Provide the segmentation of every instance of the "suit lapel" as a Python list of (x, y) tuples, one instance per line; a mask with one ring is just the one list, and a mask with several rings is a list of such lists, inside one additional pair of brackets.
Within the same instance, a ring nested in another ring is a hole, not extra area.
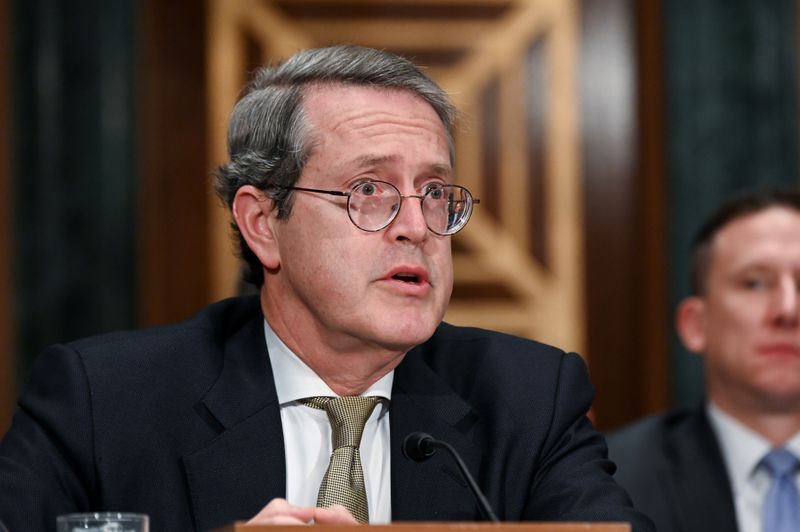
[(679, 530), (708, 530), (737, 532), (736, 517), (731, 488), (726, 469), (714, 434), (703, 409), (699, 409), (688, 421), (675, 428), (670, 434), (666, 449), (673, 466), (662, 472), (670, 491), (669, 495), (678, 503), (672, 507), (680, 509), (675, 517), (683, 527)]
[(198, 411), (210, 416), (221, 433), (208, 444), (182, 457), (194, 514), (195, 528), (205, 530), (253, 516), (272, 498), (285, 496), (285, 460), (279, 407), (263, 333), (263, 317), (259, 314), (230, 338), (226, 345), (220, 377), (198, 405)]
[(402, 443), (409, 433), (420, 431), (451, 444), (459, 452), (473, 476), (480, 470), (481, 452), (471, 443), (470, 436), (477, 422), (476, 416), (469, 405), (449, 388), (424, 361), (424, 348), (416, 348), (408, 353), (395, 372), (390, 414), (391, 437), (392, 521), (429, 520), (471, 521), (479, 518), (478, 510), (463, 478), (451, 458), (442, 449), (424, 463), (415, 463), (402, 454)]
[[(220, 377), (196, 408), (221, 433), (208, 444), (184, 456), (183, 463), (194, 515), (195, 528), (199, 530), (211, 529), (254, 515), (271, 499), (285, 496), (285, 458), (279, 407), (263, 333), (263, 319), (260, 313), (227, 341)], [(392, 517), (394, 521), (417, 520), (473, 521), (480, 517), (477, 507), (453, 460), (441, 450), (424, 463), (415, 463), (402, 455), (402, 443), (409, 432), (422, 431), (447, 442), (457, 449), (468, 468), (475, 475), (480, 469), (482, 453), (472, 442), (471, 437), (479, 420), (469, 404), (456, 394), (425, 362), (425, 347), (421, 346), (408, 353), (395, 372), (390, 412), (392, 492)]]

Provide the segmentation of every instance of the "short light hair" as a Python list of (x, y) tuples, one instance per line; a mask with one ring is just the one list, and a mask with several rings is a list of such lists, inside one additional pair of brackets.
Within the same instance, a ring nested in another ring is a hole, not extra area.
[[(253, 185), (266, 193), (274, 202), (281, 220), (291, 215), (292, 197), (290, 187), (296, 183), (312, 151), (314, 142), (302, 103), (308, 87), (327, 84), (365, 86), (407, 91), (417, 95), (430, 104), (442, 122), (449, 146), (450, 162), (454, 164), (454, 144), (452, 134), (456, 112), (448, 96), (433, 80), (407, 59), (384, 51), (351, 45), (341, 45), (301, 51), (281, 64), (259, 68), (236, 104), (230, 120), (227, 142), (230, 161), (217, 168), (215, 175), (215, 190), (230, 209), (237, 192), (242, 186)], [(248, 246), (234, 221), (232, 227), (239, 244), (239, 253), (249, 267), (244, 280), (259, 286), (264, 283), (263, 266)]]

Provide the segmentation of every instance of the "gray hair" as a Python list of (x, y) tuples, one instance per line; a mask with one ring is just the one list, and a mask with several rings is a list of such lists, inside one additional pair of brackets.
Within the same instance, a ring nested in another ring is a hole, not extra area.
[[(252, 185), (264, 191), (274, 202), (280, 219), (286, 219), (291, 213), (291, 186), (295, 185), (311, 153), (313, 140), (302, 103), (306, 88), (313, 85), (334, 84), (378, 87), (409, 91), (419, 96), (431, 105), (443, 123), (447, 137), (451, 164), (454, 164), (454, 145), (452, 134), (456, 111), (445, 92), (429, 77), (407, 59), (384, 51), (351, 45), (338, 46), (301, 51), (279, 65), (259, 68), (235, 106), (230, 121), (227, 140), (230, 161), (217, 169), (215, 175), (215, 190), (230, 209), (239, 187)], [(246, 243), (234, 221), (232, 228), (239, 242), (241, 256), (249, 266), (244, 279), (258, 286), (264, 284), (262, 264)]]

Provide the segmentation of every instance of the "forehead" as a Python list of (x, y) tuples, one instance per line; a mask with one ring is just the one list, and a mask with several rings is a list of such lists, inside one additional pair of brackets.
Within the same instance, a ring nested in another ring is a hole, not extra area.
[(303, 92), (303, 99), (307, 108), (320, 105), (324, 107), (332, 105), (337, 107), (378, 105), (388, 103), (391, 107), (392, 103), (400, 101), (413, 101), (428, 109), (432, 114), (438, 118), (432, 106), (421, 96), (409, 89), (351, 84), (336, 82), (318, 82), (307, 85)]
[(333, 182), (343, 185), (363, 172), (375, 172), (380, 179), (391, 181), (407, 178), (426, 179), (433, 175), (447, 179), (452, 176), (449, 145), (443, 123), (431, 105), (421, 97), (410, 91), (386, 88), (328, 84), (310, 87), (304, 98), (304, 108), (312, 142), (311, 153), (302, 173), (306, 180)]
[(304, 109), (314, 130), (331, 135), (384, 135), (396, 132), (423, 133), (445, 136), (444, 125), (433, 107), (419, 95), (407, 90), (378, 87), (332, 84), (310, 86), (304, 94)]
[(755, 265), (787, 265), (800, 268), (800, 212), (787, 207), (772, 207), (734, 219), (723, 227), (712, 240), (712, 269), (735, 269)]

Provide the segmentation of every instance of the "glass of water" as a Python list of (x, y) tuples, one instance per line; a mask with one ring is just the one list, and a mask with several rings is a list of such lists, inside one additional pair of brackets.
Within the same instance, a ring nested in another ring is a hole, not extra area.
[(92, 513), (79, 513), (64, 515), (57, 517), (57, 532), (149, 532), (149, 519), (147, 515), (133, 513), (111, 512), (96, 512)]

